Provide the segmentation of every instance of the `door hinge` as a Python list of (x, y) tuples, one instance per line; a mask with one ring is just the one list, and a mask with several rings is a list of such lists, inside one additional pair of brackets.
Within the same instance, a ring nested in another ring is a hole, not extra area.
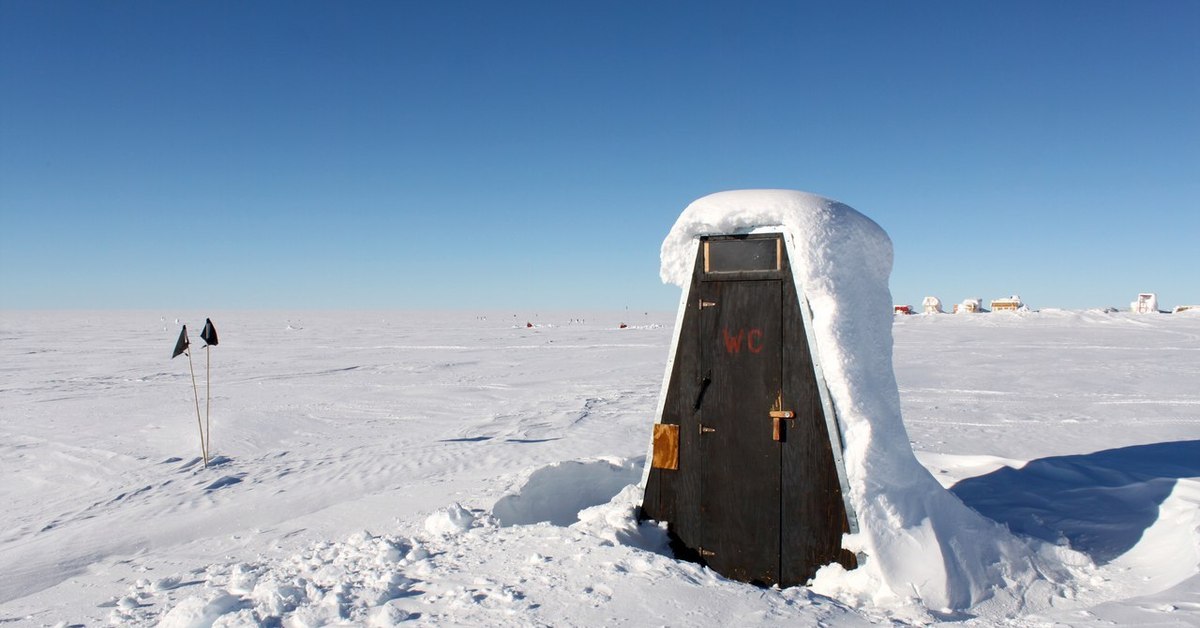
[(714, 557), (716, 554), (716, 552), (706, 549), (702, 547), (699, 547), (698, 550), (699, 555), (704, 558)]
[(714, 307), (718, 304), (716, 302), (700, 300), (699, 305), (699, 309), (704, 309), (710, 307)]
[(714, 428), (708, 427), (700, 423), (699, 428), (699, 433), (702, 434), (708, 433), (712, 433), (718, 431)]

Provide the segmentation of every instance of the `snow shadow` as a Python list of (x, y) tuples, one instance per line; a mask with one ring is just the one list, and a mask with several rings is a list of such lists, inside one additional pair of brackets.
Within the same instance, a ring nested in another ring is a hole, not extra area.
[(1171, 493), (1178, 478), (1200, 477), (1200, 439), (1133, 446), (1080, 455), (1050, 457), (1031, 461), (1020, 469), (1004, 467), (991, 473), (957, 482), (950, 490), (969, 506), (993, 520), (1006, 524), (1014, 532), (1055, 543), (1066, 541), (1072, 549), (1088, 554), (1096, 564), (1104, 564), (1129, 551), (1158, 518), (1160, 506)]
[(625, 487), (641, 481), (641, 460), (618, 464), (604, 460), (589, 461), (565, 461), (534, 470), (519, 491), (498, 500), (491, 511), (501, 526), (525, 525), (543, 522), (566, 527), (578, 521), (580, 510), (607, 503)]

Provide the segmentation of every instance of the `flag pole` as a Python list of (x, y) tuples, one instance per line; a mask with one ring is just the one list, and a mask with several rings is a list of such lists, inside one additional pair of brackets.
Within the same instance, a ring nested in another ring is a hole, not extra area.
[(206, 318), (205, 325), (201, 333), (201, 338), (205, 341), (206, 357), (206, 409), (204, 425), (202, 431), (205, 444), (206, 457), (210, 451), (211, 439), (211, 346), (217, 345), (219, 341), (215, 327), (210, 319)]
[(211, 398), (211, 345), (205, 344), (206, 354), (206, 400), (205, 423), (205, 432), (206, 454), (211, 443), (210, 420)]
[(204, 467), (207, 468), (208, 459), (207, 454), (207, 446), (205, 440), (205, 436), (202, 422), (201, 422), (198, 404), (198, 392), (190, 351), (186, 351), (189, 361), (189, 367), (191, 374), (193, 384), (195, 401), (202, 452), (202, 458), (204, 463)]

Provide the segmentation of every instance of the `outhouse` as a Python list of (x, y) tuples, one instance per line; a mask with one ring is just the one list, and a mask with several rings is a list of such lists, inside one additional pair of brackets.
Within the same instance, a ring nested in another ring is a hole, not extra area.
[(802, 585), (823, 565), (834, 562), (853, 569), (856, 556), (841, 548), (842, 535), (856, 529), (848, 501), (839, 427), (813, 350), (809, 307), (793, 279), (788, 245), (782, 233), (714, 234), (697, 238), (691, 282), (683, 301), (660, 419), (654, 427), (651, 463), (642, 505), (642, 518), (668, 522), (674, 551), (679, 557), (700, 562), (729, 577), (763, 585)]
[(640, 517), (666, 524), (676, 556), (704, 563), (724, 576), (764, 585), (805, 585), (813, 592), (845, 600), (916, 600), (923, 608), (957, 612), (985, 602), (1018, 606), (1040, 581), (1039, 550), (968, 507), (944, 488), (916, 458), (902, 420), (899, 392), (892, 367), (893, 300), (888, 287), (894, 248), (882, 226), (840, 201), (792, 190), (739, 190), (710, 194), (687, 205), (662, 243), (661, 279), (681, 288), (681, 299), (655, 418), (642, 486)]

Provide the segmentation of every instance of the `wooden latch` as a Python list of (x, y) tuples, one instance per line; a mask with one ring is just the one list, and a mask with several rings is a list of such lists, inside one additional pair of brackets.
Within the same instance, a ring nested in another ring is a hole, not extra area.
[(783, 442), (783, 420), (795, 419), (795, 415), (793, 411), (783, 409), (782, 394), (780, 391), (774, 404), (769, 414), (772, 419), (773, 424), (772, 437), (775, 442)]

